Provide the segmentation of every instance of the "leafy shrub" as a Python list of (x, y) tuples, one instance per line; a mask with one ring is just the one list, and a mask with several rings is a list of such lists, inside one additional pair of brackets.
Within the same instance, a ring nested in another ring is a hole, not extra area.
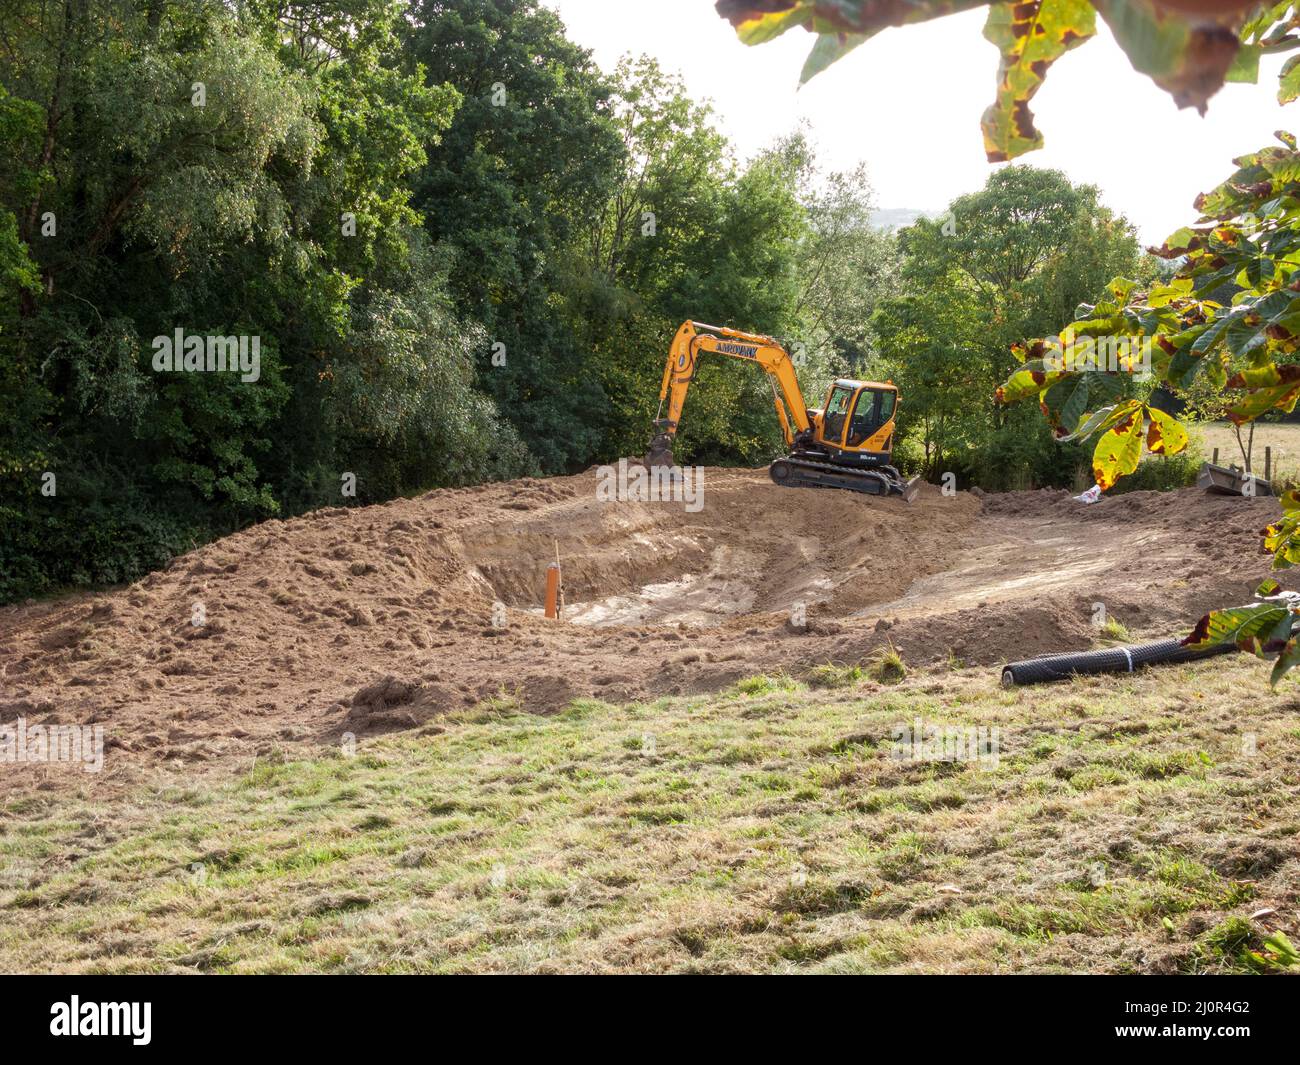
[(212, 536), (212, 529), (200, 519), (183, 517), (134, 498), (111, 503), (72, 506), (55, 498), (48, 501), (50, 510), (42, 513), (39, 502), (23, 509), (0, 507), (0, 602), (51, 594), (68, 587), (109, 585), (135, 581)]
[(1183, 451), (1174, 455), (1149, 455), (1141, 461), (1136, 471), (1128, 477), (1122, 479), (1110, 490), (1109, 494), (1120, 494), (1130, 491), (1168, 491), (1194, 485), (1204, 457), (1199, 445), (1193, 442)]
[(1013, 417), (992, 433), (978, 451), (972, 453), (971, 476), (973, 481), (988, 491), (1023, 490), (1044, 487), (1069, 487), (1073, 482), (1075, 471), (1085, 456), (1084, 450), (1076, 445), (1058, 445), (1047, 428), (1036, 418), (1033, 423), (1022, 417)]

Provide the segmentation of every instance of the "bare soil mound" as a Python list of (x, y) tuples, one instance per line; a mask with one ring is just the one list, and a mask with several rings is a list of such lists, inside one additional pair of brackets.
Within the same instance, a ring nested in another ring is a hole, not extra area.
[[(1088, 645), (1097, 601), (1136, 632), (1181, 633), (1206, 609), (1245, 599), (1265, 569), (1254, 534), (1276, 514), (1276, 501), (1216, 498), (1198, 492), (1134, 493), (1082, 507), (1060, 492), (1014, 493), (983, 500), (926, 489), (913, 505), (837, 491), (778, 489), (762, 471), (709, 469), (698, 514), (681, 503), (601, 502), (594, 472), (431, 493), (374, 507), (325, 509), (290, 521), (269, 521), (176, 559), (167, 570), (113, 593), (0, 609), (0, 722), (105, 724), (113, 772), (129, 778), (151, 763), (183, 767), (263, 753), (292, 742), (333, 743), (342, 736), (424, 725), (447, 711), (503, 695), (544, 713), (584, 695), (617, 701), (716, 689), (747, 675), (861, 660), (889, 639), (912, 664), (955, 657), (977, 665)], [(567, 603), (560, 623), (540, 617), (546, 567), (559, 553)]]

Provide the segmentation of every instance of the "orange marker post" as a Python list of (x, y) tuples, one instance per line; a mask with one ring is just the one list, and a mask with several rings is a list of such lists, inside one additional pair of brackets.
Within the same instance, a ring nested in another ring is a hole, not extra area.
[(558, 561), (549, 565), (547, 571), (545, 602), (545, 614), (547, 618), (558, 619), (560, 612), (561, 571)]

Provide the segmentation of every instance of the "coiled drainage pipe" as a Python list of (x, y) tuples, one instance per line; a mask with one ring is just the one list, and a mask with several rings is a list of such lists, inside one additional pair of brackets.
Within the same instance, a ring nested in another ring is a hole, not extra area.
[(1002, 687), (1009, 687), (1068, 679), (1071, 675), (1132, 672), (1142, 665), (1169, 664), (1193, 661), (1237, 650), (1235, 644), (1230, 643), (1195, 649), (1184, 647), (1178, 639), (1167, 639), (1155, 642), (1069, 654), (1045, 655), (1005, 666), (1002, 675)]

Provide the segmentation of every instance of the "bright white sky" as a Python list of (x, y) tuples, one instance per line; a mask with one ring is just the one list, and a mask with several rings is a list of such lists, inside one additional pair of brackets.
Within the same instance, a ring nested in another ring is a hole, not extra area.
[[(865, 160), (880, 207), (941, 211), (954, 197), (980, 188), (989, 174), (978, 123), (994, 96), (998, 53), (982, 36), (983, 9), (881, 33), (798, 90), (799, 71), (815, 37), (800, 29), (755, 48), (740, 44), (729, 24), (716, 15), (711, 0), (658, 0), (626, 10), (621, 0), (542, 0), (561, 15), (571, 39), (592, 51), (599, 66), (610, 71), (623, 53), (651, 54), (668, 70), (681, 74), (694, 97), (713, 101), (718, 125), (746, 159), (804, 121), (823, 165), (840, 170)], [(1198, 192), (1215, 186), (1232, 172), (1231, 158), (1271, 143), (1274, 129), (1300, 130), (1300, 101), (1283, 109), (1276, 102), (1277, 74), (1284, 57), (1265, 58), (1258, 85), (1227, 85), (1211, 100), (1206, 117), (1176, 108), (1168, 95), (1134, 71), (1103, 25), (1097, 37), (1057, 60), (1031, 105), (1047, 146), (1018, 160), (1063, 171), (1072, 181), (1100, 186), (1104, 201), (1135, 224), (1144, 243), (1159, 244), (1170, 232), (1196, 219), (1191, 204)]]

